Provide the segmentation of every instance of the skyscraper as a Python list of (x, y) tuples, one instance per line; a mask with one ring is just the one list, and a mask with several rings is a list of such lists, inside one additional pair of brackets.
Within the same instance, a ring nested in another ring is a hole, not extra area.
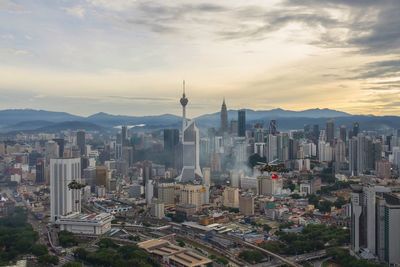
[(328, 120), (326, 124), (326, 141), (330, 143), (332, 146), (334, 139), (334, 121), (332, 120)]
[(352, 130), (353, 136), (357, 136), (359, 133), (359, 124), (358, 122), (354, 122), (353, 125), (353, 132)]
[(346, 127), (345, 125), (341, 125), (340, 128), (339, 133), (340, 131), (339, 135), (341, 140), (345, 142), (346, 142), (347, 132)]
[(164, 147), (164, 151), (168, 153), (172, 153), (176, 148), (176, 147), (179, 143), (179, 130), (177, 129), (164, 129), (163, 131)]
[(200, 164), (200, 141), (199, 130), (196, 125), (194, 120), (190, 120), (186, 118), (186, 105), (188, 104), (188, 100), (185, 94), (185, 81), (183, 84), (183, 94), (180, 100), (182, 107), (182, 147), (183, 167), (180, 176), (178, 177), (178, 181), (185, 182), (197, 180), (201, 180), (203, 176), (201, 171)]
[(123, 125), (121, 129), (121, 142), (122, 146), (127, 146), (129, 144), (128, 135), (128, 127), (125, 125)]
[(179, 130), (177, 129), (164, 129), (163, 133), (164, 143), (164, 151), (167, 155), (165, 162), (166, 167), (176, 167), (177, 165), (177, 161), (179, 149)]
[(35, 181), (37, 184), (41, 184), (46, 182), (45, 177), (45, 160), (42, 158), (38, 158), (36, 164), (36, 177)]
[(76, 138), (77, 146), (79, 147), (81, 156), (86, 154), (86, 146), (85, 131), (81, 130), (76, 133)]
[(74, 181), (81, 183), (81, 174), (80, 170), (81, 158), (64, 158), (62, 159), (50, 159), (50, 191), (51, 221), (55, 222), (59, 216), (65, 216), (74, 212), (81, 212), (81, 190), (71, 189), (67, 186)]
[(246, 135), (246, 113), (245, 109), (240, 109), (242, 110), (238, 110), (238, 136), (241, 137), (245, 137)]
[(64, 148), (65, 140), (62, 138), (57, 138), (52, 140), (58, 144), (59, 152), (59, 157), (63, 157), (64, 155)]
[(269, 134), (276, 135), (277, 133), (277, 125), (276, 120), (271, 120), (269, 126)]
[(228, 130), (228, 118), (227, 107), (225, 102), (225, 98), (224, 97), (223, 102), (221, 108), (220, 117), (221, 121), (220, 130), (222, 134), (227, 132)]

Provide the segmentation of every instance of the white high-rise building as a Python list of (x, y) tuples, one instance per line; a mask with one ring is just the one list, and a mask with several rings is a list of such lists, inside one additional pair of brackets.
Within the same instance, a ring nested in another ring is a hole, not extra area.
[(71, 189), (67, 186), (74, 181), (81, 183), (81, 158), (60, 158), (58, 159), (50, 159), (50, 195), (51, 217), (51, 221), (55, 223), (59, 216), (66, 216), (75, 212), (81, 213), (81, 190), (77, 189)]
[(271, 162), (277, 159), (278, 159), (278, 140), (277, 136), (270, 134), (267, 137), (267, 152), (266, 154), (267, 158), (267, 162)]
[(196, 125), (194, 121), (186, 118), (186, 106), (188, 102), (185, 93), (185, 87), (184, 87), (183, 95), (180, 101), (183, 109), (182, 122), (182, 141), (183, 149), (182, 147), (183, 155), (183, 167), (180, 175), (177, 179), (182, 182), (186, 182), (198, 180), (201, 180), (203, 177), (200, 166), (200, 143), (199, 130)]

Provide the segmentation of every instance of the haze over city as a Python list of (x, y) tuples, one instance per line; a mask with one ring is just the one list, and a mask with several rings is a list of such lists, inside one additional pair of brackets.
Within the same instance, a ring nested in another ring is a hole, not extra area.
[(88, 115), (101, 111), (114, 114), (147, 115), (166, 113), (180, 114), (176, 99), (181, 93), (181, 80), (186, 79), (191, 99), (190, 117), (217, 111), (224, 95), (230, 108), (272, 109), (279, 108), (298, 110), (313, 108), (330, 108), (355, 114), (400, 115), (399, 47), (400, 43), (400, 2), (395, 0), (373, 1), (314, 0), (234, 1), (156, 1), (106, 0), (54, 1), (1, 0), (0, 5), (0, 109), (13, 108), (29, 108), (71, 112), (80, 115)]

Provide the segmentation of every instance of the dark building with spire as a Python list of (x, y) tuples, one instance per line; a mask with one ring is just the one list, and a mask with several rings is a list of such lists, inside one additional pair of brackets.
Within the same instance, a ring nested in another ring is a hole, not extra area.
[(221, 133), (226, 133), (228, 130), (228, 116), (227, 107), (225, 102), (225, 98), (224, 97), (223, 102), (221, 108), (220, 117), (221, 121), (219, 122), (221, 123), (220, 128)]

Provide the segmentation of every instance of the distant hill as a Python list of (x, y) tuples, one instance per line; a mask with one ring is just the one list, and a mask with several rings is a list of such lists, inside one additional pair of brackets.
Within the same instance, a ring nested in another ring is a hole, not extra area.
[(167, 114), (152, 116), (135, 116), (115, 115), (109, 114), (102, 112), (90, 116), (86, 118), (86, 121), (95, 123), (100, 125), (112, 127), (112, 126), (125, 125), (131, 125), (144, 124), (149, 127), (156, 126), (165, 126), (177, 124), (180, 122), (181, 118), (175, 115)]
[(28, 130), (32, 130), (49, 126), (55, 123), (52, 122), (39, 120), (33, 120), (31, 121), (24, 121), (17, 123), (13, 125), (7, 125), (0, 128), (0, 132), (20, 131)]
[(32, 121), (38, 121), (59, 122), (78, 120), (82, 120), (82, 117), (74, 115), (64, 112), (57, 112), (41, 110), (25, 109), (9, 109), (5, 110), (0, 110), (0, 127), (8, 125), (14, 125), (21, 122)]
[[(257, 111), (249, 109), (246, 109), (246, 121), (264, 121), (273, 119), (292, 118), (325, 118), (348, 117), (353, 115), (344, 112), (328, 109), (312, 109), (301, 111), (293, 111), (280, 109), (264, 110)], [(218, 125), (220, 118), (220, 112), (215, 112), (217, 113), (208, 114), (197, 117), (196, 120), (199, 124), (206, 126)], [(228, 120), (237, 119), (237, 110), (228, 110)]]
[[(115, 115), (102, 112), (94, 114), (88, 117), (78, 116), (63, 112), (55, 112), (42, 110), (22, 109), (10, 109), (0, 111), (0, 132), (55, 132), (70, 129), (74, 130), (79, 129), (84, 129), (88, 131), (101, 131), (112, 130), (113, 127), (121, 125), (130, 125), (145, 124), (144, 130), (152, 130), (166, 128), (181, 128), (181, 117), (176, 115), (168, 114), (149, 116), (137, 116)], [(321, 129), (325, 128), (325, 124), (328, 118), (333, 118), (337, 126), (344, 124), (351, 128), (353, 122), (358, 121), (362, 129), (367, 130), (394, 128), (400, 128), (400, 117), (392, 116), (352, 115), (344, 112), (328, 109), (312, 109), (301, 111), (295, 111), (279, 109), (265, 110), (257, 110), (246, 109), (246, 120), (248, 127), (258, 122), (267, 125), (271, 119), (277, 120), (278, 130), (302, 129), (305, 124), (319, 124)], [(210, 114), (206, 114), (195, 118), (196, 122), (203, 130), (209, 127), (214, 127), (218, 128), (220, 123), (220, 112)], [(237, 119), (237, 110), (228, 110), (228, 120)]]

